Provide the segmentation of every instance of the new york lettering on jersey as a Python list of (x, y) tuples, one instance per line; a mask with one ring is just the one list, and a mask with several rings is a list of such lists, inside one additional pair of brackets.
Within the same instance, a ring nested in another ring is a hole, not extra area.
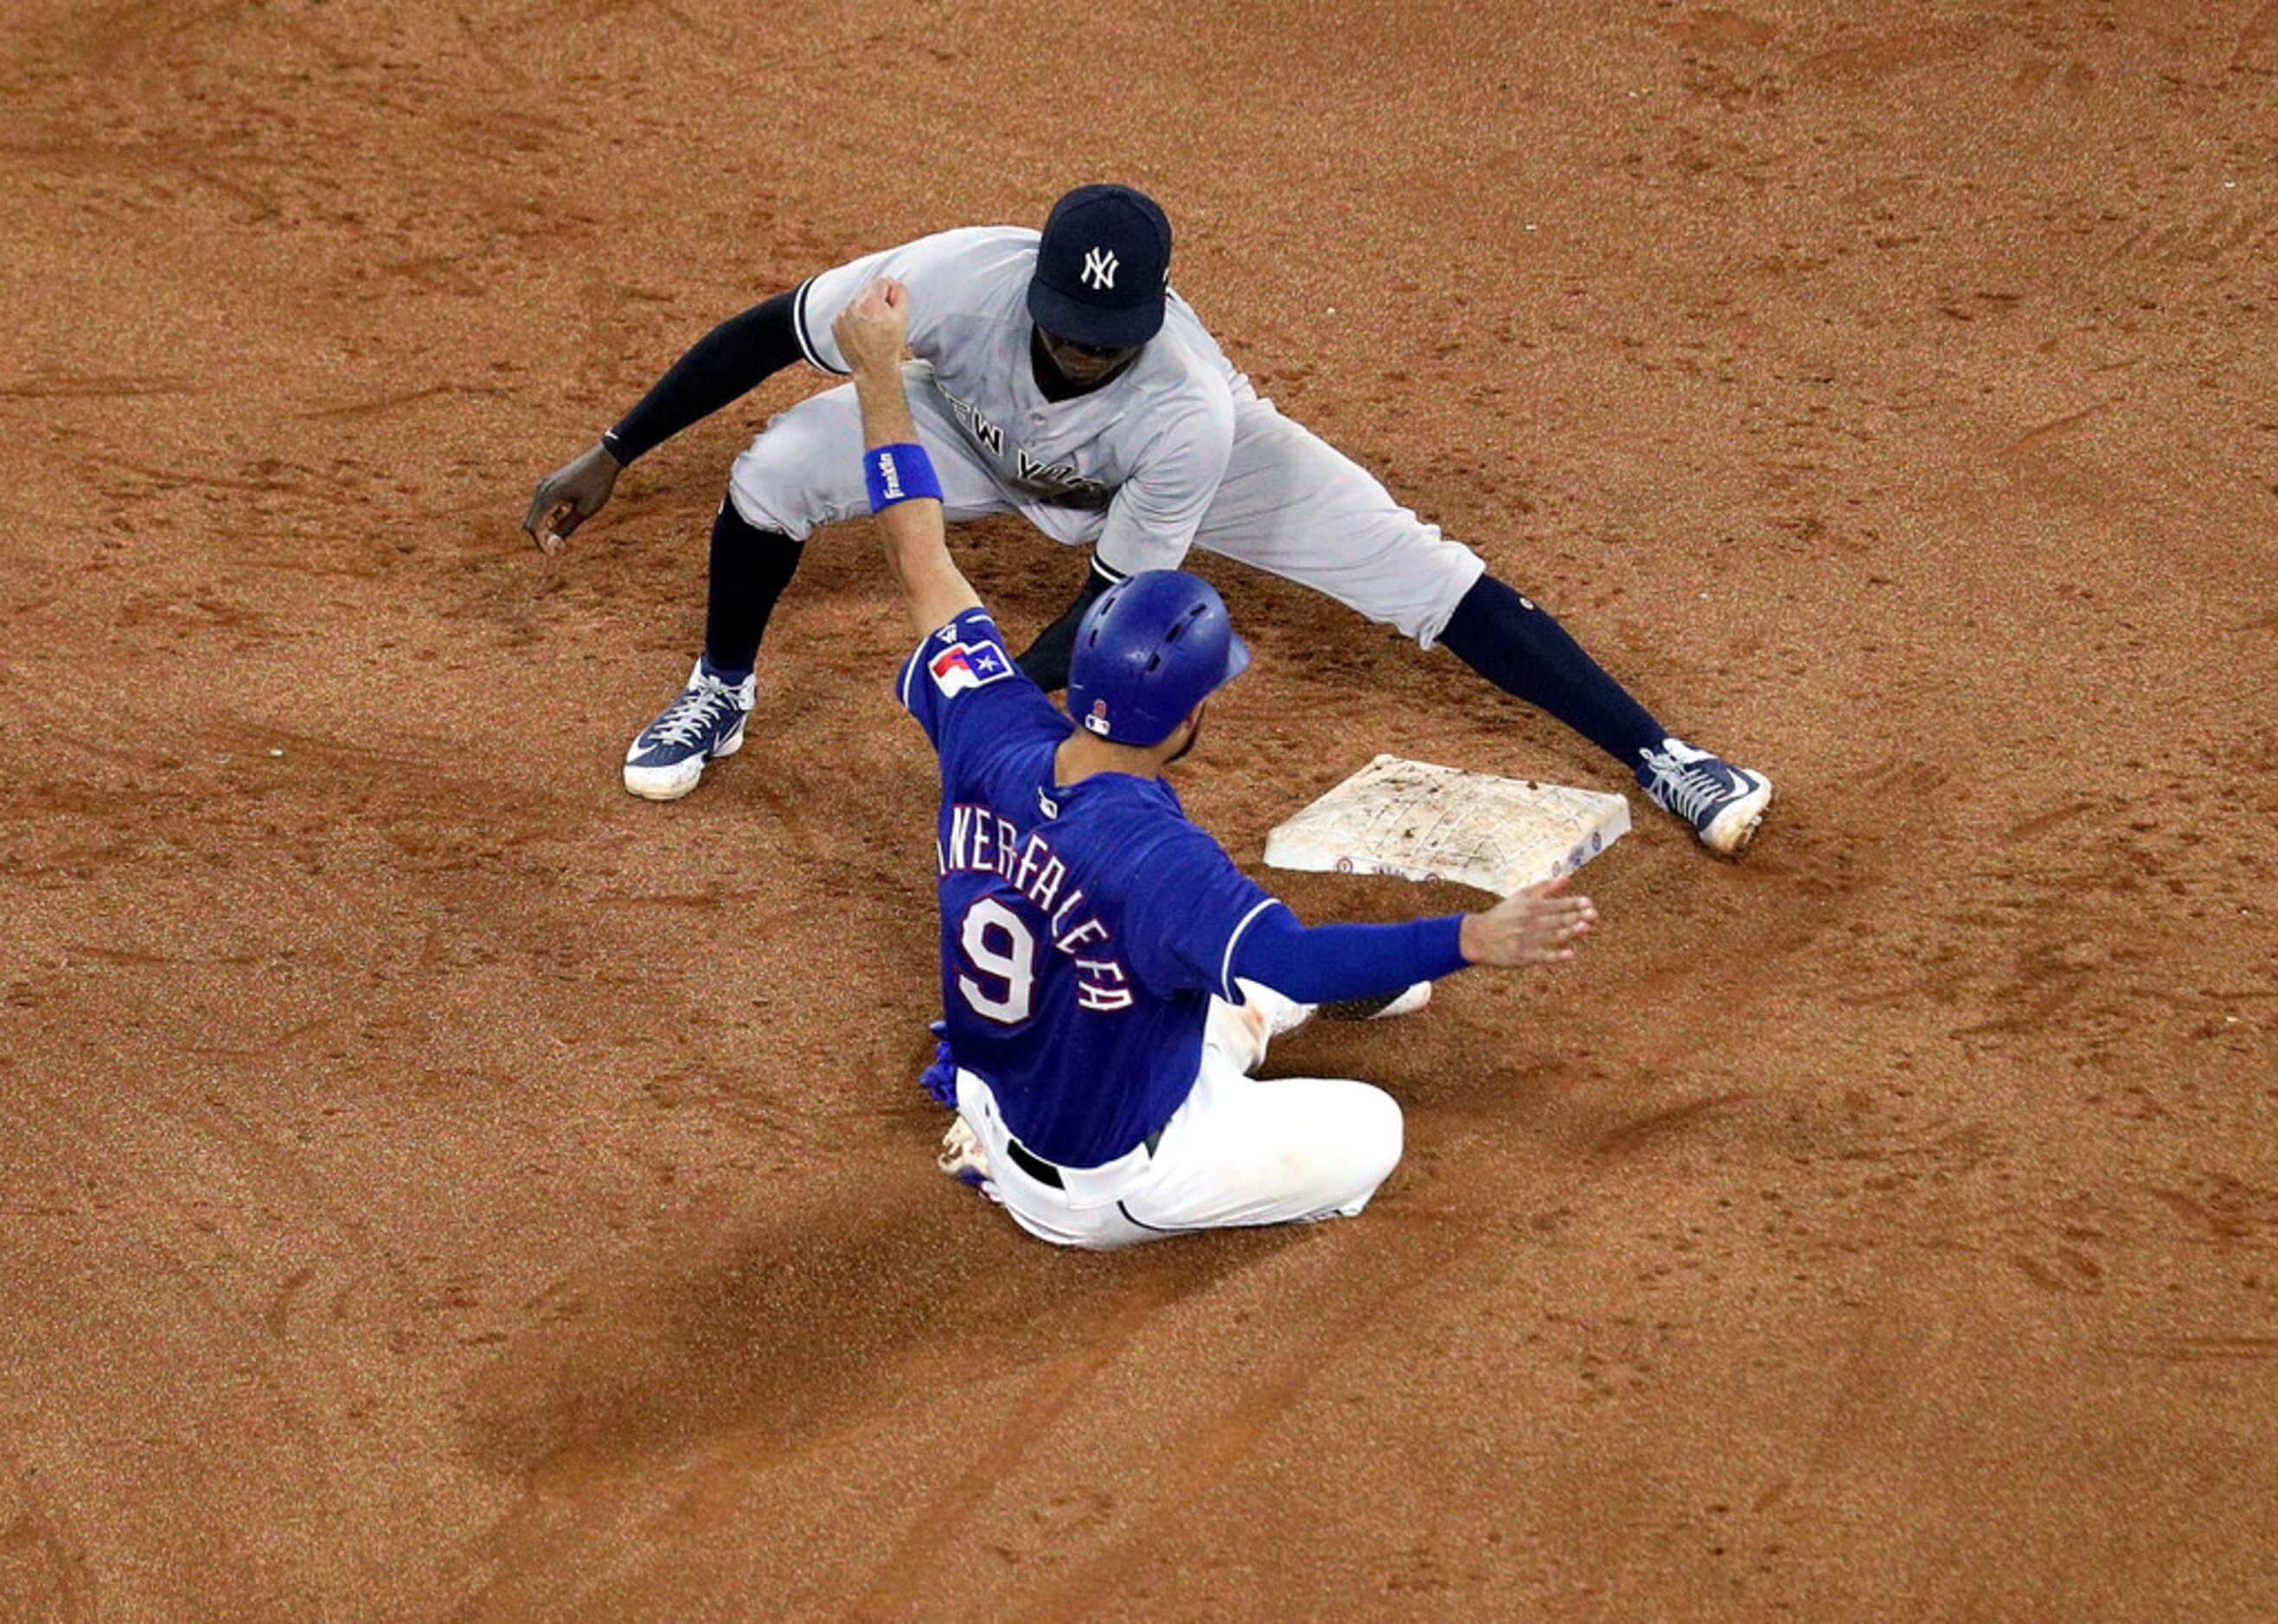
[(1046, 497), (1087, 501), (1105, 501), (1114, 488), (1109, 481), (1082, 474), (1073, 462), (1047, 463), (1017, 443), (1009, 449), (1005, 430), (984, 416), (977, 407), (942, 388), (941, 393), (957, 423), (976, 446), (998, 463), (1012, 484)]

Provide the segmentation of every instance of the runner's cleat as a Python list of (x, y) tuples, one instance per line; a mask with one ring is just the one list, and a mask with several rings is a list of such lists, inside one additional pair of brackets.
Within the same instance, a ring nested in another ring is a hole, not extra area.
[(705, 673), (699, 659), (684, 691), (634, 740), (627, 753), (623, 773), (625, 788), (634, 795), (658, 801), (679, 798), (696, 788), (708, 760), (733, 754), (742, 746), (745, 719), (755, 700), (755, 677), (749, 676), (734, 685)]
[(1763, 774), (1731, 765), (1673, 737), (1664, 739), (1661, 751), (1641, 750), (1645, 765), (1636, 771), (1637, 781), (1655, 804), (1691, 823), (1701, 842), (1722, 856), (1737, 857), (1747, 850), (1773, 796), (1771, 782)]
[(1355, 1022), (1400, 1018), (1421, 1009), (1430, 1001), (1433, 983), (1422, 980), (1393, 993), (1318, 1004), (1298, 1003), (1245, 979), (1239, 982), (1248, 1001), (1248, 1007), (1257, 1009), (1265, 1024), (1265, 1031), (1271, 1040), (1286, 1036), (1316, 1017), (1335, 1022)]
[(1326, 1020), (1349, 1022), (1396, 1018), (1414, 1012), (1427, 1005), (1432, 995), (1432, 982), (1419, 981), (1397, 993), (1377, 997), (1333, 1002), (1318, 1006), (1318, 1014)]

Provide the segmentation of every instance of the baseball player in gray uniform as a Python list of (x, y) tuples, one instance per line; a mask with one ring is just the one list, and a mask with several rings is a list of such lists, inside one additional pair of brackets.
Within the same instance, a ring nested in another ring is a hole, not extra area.
[[(1712, 851), (1736, 856), (1747, 846), (1773, 794), (1769, 778), (1690, 745), (1658, 721), (1534, 602), (1487, 572), (1479, 556), (1396, 503), (1377, 479), (1259, 397), (1168, 281), (1173, 233), (1158, 204), (1127, 186), (1083, 186), (1059, 200), (1043, 229), (976, 227), (946, 231), (831, 269), (730, 319), (698, 342), (597, 445), (539, 484), (523, 526), (549, 553), (605, 504), (623, 466), (796, 361), (845, 377), (833, 320), (881, 276), (907, 288), (910, 407), (941, 483), (949, 522), (1015, 512), (1055, 542), (1092, 547), (1089, 573), (1074, 604), (1019, 657), (1021, 668), (1047, 690), (1064, 686), (1075, 630), (1089, 605), (1115, 583), (1140, 571), (1175, 568), (1195, 545), (1306, 584), (1430, 647), (1442, 644), (1498, 687), (1548, 712), (1623, 763), (1655, 802), (1686, 820)], [(738, 750), (755, 692), (755, 660), (768, 617), (816, 527), (867, 512), (859, 406), (852, 385), (839, 385), (777, 415), (737, 460), (713, 530), (705, 646), (683, 690), (632, 743), (623, 767), (627, 789), (651, 799), (673, 799), (695, 789), (707, 762)]]

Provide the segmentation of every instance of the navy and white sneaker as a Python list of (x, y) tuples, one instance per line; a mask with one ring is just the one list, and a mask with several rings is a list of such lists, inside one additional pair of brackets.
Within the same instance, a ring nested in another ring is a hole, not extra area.
[(1691, 823), (1700, 842), (1721, 856), (1738, 857), (1747, 849), (1774, 795), (1771, 782), (1764, 774), (1736, 766), (1671, 736), (1657, 750), (1640, 750), (1644, 765), (1636, 770), (1636, 780), (1656, 804)]
[(696, 788), (707, 760), (734, 754), (742, 745), (745, 719), (755, 700), (755, 677), (748, 676), (735, 685), (707, 674), (699, 658), (684, 690), (633, 742), (628, 751), (623, 774), (626, 789), (636, 796), (660, 801), (679, 798)]

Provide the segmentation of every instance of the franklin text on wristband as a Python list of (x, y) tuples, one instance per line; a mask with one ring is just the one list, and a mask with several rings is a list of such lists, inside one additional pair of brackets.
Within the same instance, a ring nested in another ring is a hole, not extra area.
[(913, 443), (898, 443), (871, 448), (865, 455), (865, 473), (871, 511), (875, 513), (900, 501), (921, 499), (941, 499), (942, 488), (930, 460), (921, 446)]

